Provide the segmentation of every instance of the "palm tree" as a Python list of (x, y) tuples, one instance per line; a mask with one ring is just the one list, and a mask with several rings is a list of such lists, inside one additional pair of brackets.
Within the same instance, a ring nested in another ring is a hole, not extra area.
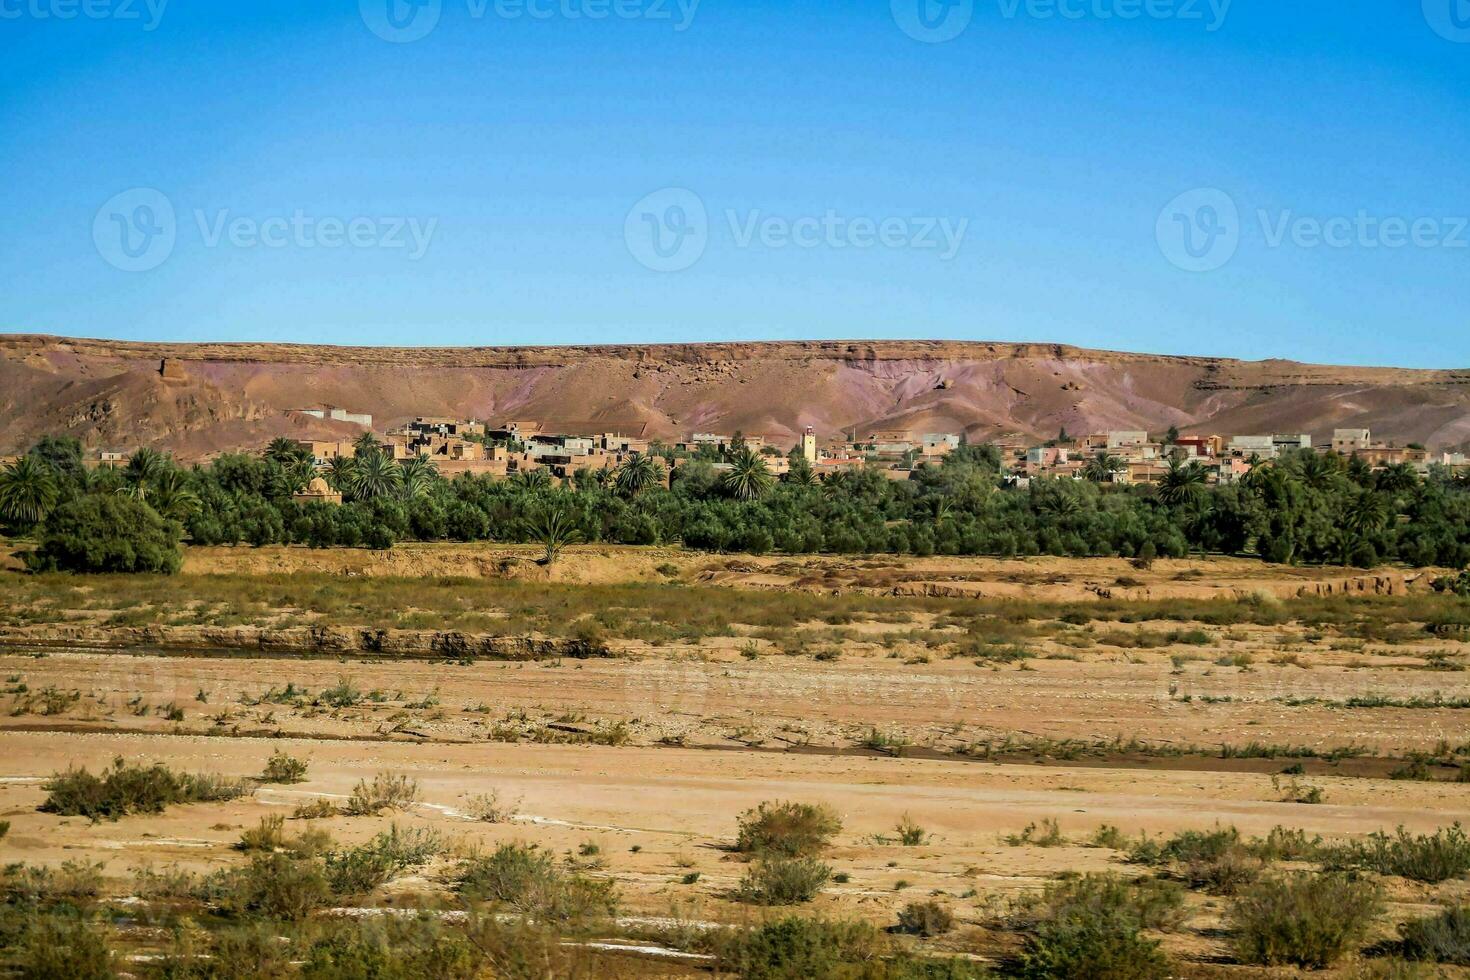
[(20, 525), (33, 525), (41, 522), (55, 505), (58, 498), (58, 489), (50, 469), (28, 454), (0, 470), (0, 517)]
[(153, 495), (149, 502), (153, 509), (161, 516), (167, 519), (182, 523), (200, 507), (201, 503), (200, 499), (190, 487), (186, 474), (175, 468), (170, 468), (159, 475), (154, 482)]
[(662, 469), (651, 456), (639, 453), (633, 453), (616, 472), (615, 485), (619, 493), (632, 497), (662, 481)]
[(405, 499), (421, 499), (429, 494), (439, 474), (433, 462), (426, 457), (416, 456), (402, 462), (400, 468), (401, 472), (402, 492)]
[(150, 448), (144, 447), (137, 450), (131, 457), (123, 473), (124, 486), (118, 492), (143, 500), (147, 499), (158, 477), (173, 466), (170, 458)]
[(355, 454), (358, 458), (382, 453), (382, 449), (372, 432), (365, 432), (353, 442)]
[(358, 500), (367, 500), (391, 496), (397, 492), (402, 483), (403, 473), (398, 464), (381, 452), (374, 451), (357, 457), (351, 489), (351, 495)]
[(336, 456), (329, 461), (324, 472), (324, 476), (328, 484), (339, 493), (350, 493), (356, 477), (356, 462), (352, 457)]
[(273, 496), (286, 497), (298, 493), (306, 487), (315, 474), (315, 469), (310, 459), (292, 458), (284, 463), (273, 465), (269, 481), (269, 491)]
[(725, 490), (737, 499), (744, 500), (758, 499), (766, 494), (774, 484), (774, 480), (764, 459), (748, 449), (742, 449), (737, 452), (732, 460), (732, 469), (725, 474), (722, 482)]
[(1083, 468), (1082, 475), (1086, 480), (1096, 483), (1112, 482), (1115, 474), (1125, 470), (1126, 466), (1120, 458), (1103, 450), (1097, 453)]
[(543, 468), (519, 470), (511, 480), (521, 490), (531, 492), (549, 489), (552, 484), (551, 472)]
[(310, 458), (307, 450), (297, 442), (285, 437), (277, 437), (269, 443), (263, 453), (264, 458), (285, 466), (300, 460)]
[(1419, 484), (1419, 477), (1417, 472), (1410, 463), (1399, 463), (1387, 466), (1376, 475), (1376, 483), (1378, 488), (1392, 493), (1402, 493), (1415, 489)]
[(1353, 546), (1383, 529), (1389, 521), (1389, 508), (1387, 500), (1373, 491), (1365, 489), (1360, 491), (1346, 503), (1341, 518), (1342, 565), (1349, 565)]
[(542, 545), (545, 551), (542, 563), (549, 566), (555, 563), (564, 547), (582, 541), (582, 535), (571, 515), (562, 507), (548, 507), (524, 524), (526, 534), (535, 542)]
[(1198, 462), (1182, 463), (1178, 457), (1170, 457), (1167, 470), (1158, 483), (1158, 495), (1160, 500), (1171, 506), (1192, 503), (1204, 495), (1206, 484), (1206, 472)]

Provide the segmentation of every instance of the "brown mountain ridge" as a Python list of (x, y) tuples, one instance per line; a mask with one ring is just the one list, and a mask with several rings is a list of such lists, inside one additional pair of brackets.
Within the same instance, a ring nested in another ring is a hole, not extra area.
[(963, 432), (973, 441), (1003, 436), (1046, 439), (1064, 428), (1073, 434), (1118, 429), (1223, 433), (1309, 432), (1322, 439), (1337, 427), (1369, 427), (1377, 438), (1455, 449), (1470, 444), (1470, 369), (1424, 370), (1352, 367), (1099, 351), (1054, 344), (939, 341), (847, 341), (543, 347), (398, 348), (240, 343), (163, 344), (0, 334), (0, 453), (21, 451), (44, 433), (75, 435), (90, 447), (156, 446), (189, 458), (229, 449), (258, 447), (275, 435), (350, 439), (356, 427), (286, 416), (287, 410), (326, 403), (373, 415), (379, 431), (417, 416), (539, 420), (560, 431), (617, 431), (667, 439), (701, 431), (758, 433), (788, 443), (807, 425), (824, 437), (875, 431)]

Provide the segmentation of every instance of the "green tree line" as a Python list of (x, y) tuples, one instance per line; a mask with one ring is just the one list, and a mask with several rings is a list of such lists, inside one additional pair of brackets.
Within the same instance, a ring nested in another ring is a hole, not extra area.
[[(124, 468), (88, 470), (75, 439), (46, 438), (0, 473), (0, 517), (9, 533), (37, 538), (36, 567), (169, 570), (156, 541), (187, 539), (196, 544), (385, 548), (404, 540), (538, 542), (552, 561), (562, 546), (579, 541), (645, 545), (670, 544), (721, 552), (882, 553), (924, 555), (1181, 557), (1191, 553), (1243, 554), (1282, 563), (1470, 565), (1470, 485), (1436, 467), (1425, 480), (1409, 466), (1373, 470), (1358, 459), (1300, 450), (1260, 464), (1237, 484), (1208, 485), (1202, 467), (1176, 459), (1156, 487), (1111, 484), (1117, 461), (1101, 457), (1084, 472), (1085, 479), (1035, 479), (1026, 488), (1007, 488), (998, 452), (992, 446), (962, 446), (941, 464), (921, 464), (903, 481), (875, 469), (838, 472), (819, 480), (805, 460), (793, 454), (790, 473), (777, 480), (764, 456), (736, 447), (719, 470), (708, 457), (685, 460), (666, 478), (666, 460), (656, 454), (634, 456), (613, 472), (582, 470), (561, 486), (542, 469), (503, 479), (465, 474), (446, 480), (426, 458), (399, 462), (365, 435), (354, 459), (338, 459), (320, 473), (345, 499), (341, 505), (292, 499), (318, 472), (296, 444), (278, 439), (261, 454), (230, 454), (188, 469), (152, 450), (139, 450)], [(133, 548), (105, 544), (126, 532), (140, 542)]]

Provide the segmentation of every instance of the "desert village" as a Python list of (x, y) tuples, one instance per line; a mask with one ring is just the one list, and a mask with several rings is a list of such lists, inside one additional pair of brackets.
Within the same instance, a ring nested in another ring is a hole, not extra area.
[[(875, 469), (894, 481), (907, 480), (920, 465), (938, 463), (966, 441), (958, 433), (924, 433), (892, 429), (854, 430), (841, 437), (822, 439), (808, 426), (795, 445), (765, 434), (696, 432), (675, 443), (620, 433), (552, 431), (536, 419), (512, 419), (494, 423), (445, 417), (419, 417), (384, 432), (378, 442), (397, 461), (425, 457), (446, 478), (466, 473), (501, 479), (540, 470), (556, 481), (570, 481), (578, 471), (613, 471), (632, 455), (652, 454), (664, 460), (666, 480), (682, 465), (697, 460), (728, 469), (727, 456), (744, 449), (762, 456), (772, 476), (785, 476), (795, 458), (804, 458), (818, 477), (844, 470)], [(1007, 484), (1024, 488), (1032, 478), (1086, 479), (1122, 485), (1156, 484), (1175, 460), (1202, 467), (1208, 483), (1232, 484), (1256, 466), (1293, 450), (1332, 452), (1359, 459), (1374, 469), (1406, 465), (1426, 476), (1431, 465), (1458, 471), (1470, 468), (1465, 454), (1375, 440), (1369, 428), (1335, 428), (1329, 442), (1315, 442), (1312, 433), (1205, 435), (1116, 430), (1073, 437), (1062, 431), (1057, 438), (1041, 444), (1019, 436), (990, 440), (1000, 454)], [(373, 415), (323, 404), (286, 413), (290, 416), (351, 424), (373, 434)], [(358, 441), (296, 441), (319, 469), (357, 453)], [(131, 455), (124, 450), (102, 449), (90, 461), (101, 466), (124, 466)]]
[[(818, 476), (851, 469), (872, 468), (895, 480), (905, 480), (922, 464), (939, 462), (966, 441), (962, 434), (856, 429), (844, 437), (823, 440), (808, 426), (795, 445), (767, 434), (695, 432), (675, 443), (609, 432), (573, 433), (548, 431), (539, 420), (508, 420), (497, 423), (422, 416), (384, 433), (385, 448), (395, 459), (428, 458), (445, 477), (468, 473), (503, 478), (541, 469), (557, 480), (570, 480), (579, 469), (595, 472), (615, 469), (631, 455), (651, 453), (664, 459), (671, 473), (690, 460), (705, 460), (720, 469), (726, 456), (743, 448), (763, 456), (772, 475), (786, 475), (794, 457), (804, 458)], [(1328, 443), (1316, 443), (1309, 433), (1257, 435), (1188, 435), (1121, 430), (1071, 437), (1064, 433), (1042, 445), (1020, 437), (993, 440), (1009, 484), (1024, 487), (1031, 478), (1089, 478), (1126, 485), (1157, 483), (1174, 459), (1202, 466), (1210, 483), (1231, 483), (1246, 475), (1254, 466), (1292, 450), (1332, 452), (1362, 460), (1374, 469), (1405, 464), (1426, 475), (1431, 464), (1458, 469), (1468, 466), (1463, 452), (1433, 452), (1421, 445), (1375, 441), (1369, 428), (1336, 428)], [(355, 442), (300, 442), (319, 468), (355, 453)], [(372, 416), (323, 405), (299, 414), (352, 423), (372, 431)]]

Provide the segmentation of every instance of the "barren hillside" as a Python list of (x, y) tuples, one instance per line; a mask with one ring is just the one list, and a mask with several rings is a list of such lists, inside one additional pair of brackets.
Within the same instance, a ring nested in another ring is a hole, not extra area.
[(486, 419), (533, 418), (566, 430), (613, 430), (668, 438), (702, 430), (758, 432), (785, 442), (809, 424), (823, 436), (883, 429), (966, 432), (971, 440), (1013, 434), (1034, 438), (1118, 428), (1228, 433), (1306, 431), (1324, 438), (1334, 426), (1370, 426), (1379, 437), (1449, 448), (1470, 444), (1470, 371), (1338, 367), (1093, 351), (1058, 345), (923, 341), (744, 343), (639, 346), (398, 349), (255, 344), (156, 344), (10, 335), (0, 337), (0, 453), (17, 451), (44, 433), (75, 434), (91, 447), (154, 445), (191, 457), (261, 443), (277, 434), (351, 437), (354, 427), (287, 419), (286, 410), (325, 402), (373, 415), (380, 430), (417, 415), (448, 415)]

